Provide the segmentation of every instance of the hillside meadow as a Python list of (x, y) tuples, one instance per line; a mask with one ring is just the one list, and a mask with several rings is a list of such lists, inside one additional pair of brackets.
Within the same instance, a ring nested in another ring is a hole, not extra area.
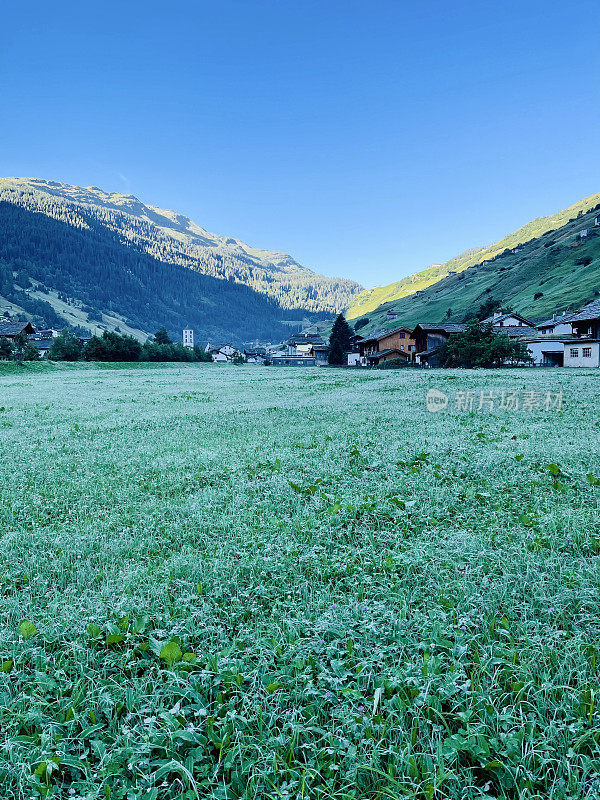
[[(0, 797), (93, 800), (289, 799), (432, 798), (597, 798), (600, 793), (600, 628), (599, 569), (600, 429), (598, 372), (574, 370), (412, 371), (299, 370), (225, 365), (65, 365), (0, 366), (0, 668)], [(424, 399), (431, 388), (448, 397), (447, 407), (430, 414)]]

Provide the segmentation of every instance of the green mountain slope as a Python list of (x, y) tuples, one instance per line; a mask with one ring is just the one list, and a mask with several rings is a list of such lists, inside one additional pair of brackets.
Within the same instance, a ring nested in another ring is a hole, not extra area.
[(40, 179), (0, 178), (0, 309), (20, 310), (46, 319), (49, 324), (77, 324), (89, 330), (119, 327), (136, 331), (141, 336), (164, 323), (175, 332), (190, 324), (204, 338), (279, 338), (286, 333), (286, 321), (327, 316), (345, 308), (361, 287), (353, 281), (324, 277), (304, 267), (287, 254), (250, 247), (239, 240), (211, 234), (182, 214), (141, 203), (136, 197), (104, 192), (96, 187), (82, 188)]
[[(600, 208), (600, 194), (585, 199), (574, 205), (553, 215), (536, 219), (489, 247), (471, 250), (443, 264), (429, 268), (387, 286), (364, 291), (353, 301), (347, 312), (348, 318), (369, 317), (369, 324), (363, 330), (399, 324), (387, 319), (387, 310), (395, 311), (403, 323), (410, 324), (425, 321), (457, 320), (491, 296), (514, 309), (530, 316), (541, 317), (563, 308), (575, 307), (591, 299), (600, 287), (600, 228), (594, 228), (594, 220)], [(587, 239), (579, 239), (579, 232), (587, 228), (591, 231)], [(590, 258), (590, 264), (576, 263)]]

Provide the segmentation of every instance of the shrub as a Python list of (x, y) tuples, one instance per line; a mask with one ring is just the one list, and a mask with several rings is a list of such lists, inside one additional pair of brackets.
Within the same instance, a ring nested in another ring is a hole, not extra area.
[(82, 356), (83, 347), (78, 338), (74, 336), (71, 332), (65, 329), (53, 341), (48, 353), (48, 359), (56, 361), (78, 361)]
[(140, 342), (133, 337), (126, 335), (120, 335), (111, 331), (104, 331), (101, 337), (97, 336), (93, 336), (88, 342), (84, 348), (83, 353), (85, 359), (89, 361), (124, 362), (133, 362), (139, 360), (142, 350), (142, 346)]
[(517, 340), (512, 340), (505, 334), (495, 332), (491, 323), (483, 325), (478, 320), (474, 320), (469, 323), (466, 331), (454, 334), (437, 350), (436, 355), (442, 366), (449, 367), (498, 367), (507, 364), (527, 364), (533, 361), (526, 344)]
[(8, 338), (4, 337), (0, 337), (0, 360), (10, 360), (12, 356), (13, 348), (12, 344)]
[(397, 358), (391, 359), (380, 364), (375, 368), (380, 369), (394, 369), (403, 368), (407, 367), (409, 363), (408, 359)]

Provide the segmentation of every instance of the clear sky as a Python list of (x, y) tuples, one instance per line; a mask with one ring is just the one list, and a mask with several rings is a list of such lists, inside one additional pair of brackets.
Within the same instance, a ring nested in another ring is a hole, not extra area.
[(351, 277), (368, 286), (389, 282), (476, 245), (488, 243), (535, 217), (559, 209), (600, 190), (600, 6), (597, 0), (430, 0), (426, 3), (385, 0), (230, 0), (189, 2), (30, 0), (4, 0), (0, 9), (0, 175), (34, 176), (135, 194), (144, 201), (183, 212), (211, 231), (238, 237), (255, 246), (285, 250), (307, 266), (327, 274)]

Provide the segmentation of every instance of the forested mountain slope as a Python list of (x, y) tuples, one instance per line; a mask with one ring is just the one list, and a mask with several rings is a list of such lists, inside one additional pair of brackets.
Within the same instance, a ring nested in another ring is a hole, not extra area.
[(287, 330), (282, 324), (286, 319), (328, 315), (346, 306), (361, 287), (349, 280), (326, 278), (305, 268), (283, 253), (254, 249), (238, 241), (209, 233), (182, 215), (145, 205), (134, 197), (107, 193), (94, 187), (84, 189), (50, 181), (17, 178), (0, 180), (0, 296), (31, 314), (52, 315), (41, 303), (48, 302), (63, 319), (63, 302), (79, 312), (73, 316), (84, 325), (107, 316), (122, 320), (132, 328), (150, 332), (163, 323), (175, 331), (189, 324), (201, 336), (243, 339), (278, 338)]
[[(458, 320), (491, 297), (530, 317), (543, 317), (561, 309), (575, 308), (592, 299), (600, 289), (600, 227), (593, 225), (600, 211), (600, 194), (588, 198), (554, 215), (534, 220), (497, 243), (486, 248), (469, 251), (443, 264), (414, 274), (394, 284), (361, 293), (349, 308), (348, 318), (369, 318), (369, 323), (364, 329), (397, 325), (399, 320), (405, 324), (415, 324), (420, 321)], [(398, 315), (394, 322), (387, 319), (388, 310)], [(586, 229), (589, 234), (582, 239), (579, 234)]]

